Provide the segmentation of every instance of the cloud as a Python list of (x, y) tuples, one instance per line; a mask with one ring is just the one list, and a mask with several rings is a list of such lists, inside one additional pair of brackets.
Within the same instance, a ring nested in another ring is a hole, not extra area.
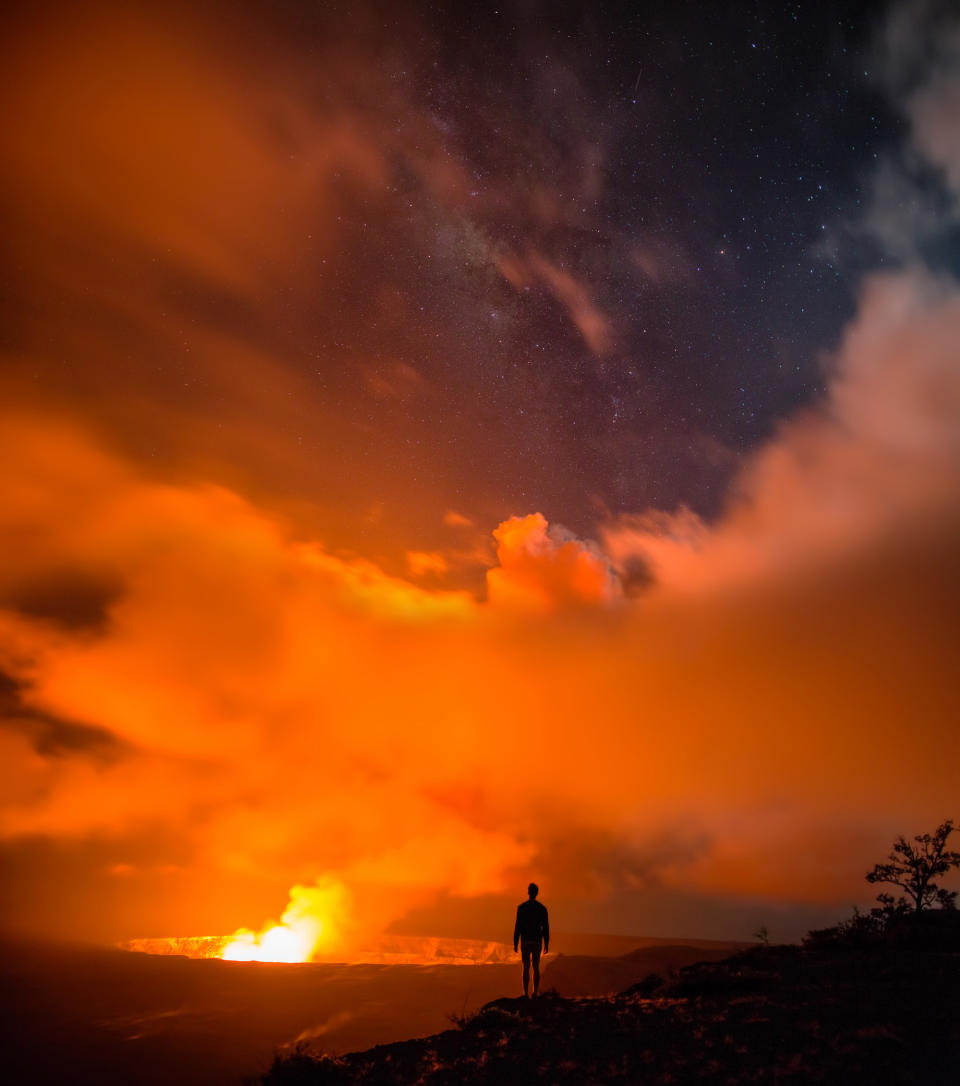
[[(933, 826), (955, 802), (960, 420), (960, 298), (955, 280), (922, 268), (906, 242), (902, 270), (865, 281), (855, 317), (825, 368), (826, 393), (745, 460), (724, 513), (711, 523), (687, 510), (643, 510), (603, 522), (594, 543), (524, 507), (483, 520), (480, 502), (445, 479), (446, 456), (461, 434), (447, 430), (420, 461), (405, 418), (425, 398), (436, 313), (415, 324), (415, 363), (399, 359), (392, 336), (414, 307), (376, 280), (381, 251), (366, 239), (342, 289), (324, 264), (343, 231), (377, 235), (372, 194), (418, 180), (447, 219), (414, 256), (446, 268), (469, 259), (465, 308), (541, 287), (598, 357), (613, 351), (615, 331), (580, 266), (574, 273), (541, 238), (490, 265), (499, 234), (456, 224), (480, 186), (432, 119), (410, 107), (399, 65), (376, 72), (347, 55), (315, 95), (325, 109), (303, 112), (283, 79), (232, 79), (196, 34), (152, 32), (152, 22), (93, 20), (76, 39), (61, 20), (51, 40), (14, 37), (2, 80), (24, 103), (11, 125), (3, 187), (25, 213), (12, 241), (37, 298), (57, 298), (56, 319), (26, 315), (24, 341), (58, 361), (41, 390), (29, 349), (12, 361), (17, 394), (1, 428), (0, 532), (6, 559), (0, 571), (0, 841), (35, 894), (5, 898), (3, 922), (63, 935), (141, 926), (142, 935), (252, 928), (323, 886), (336, 888), (341, 940), (359, 943), (416, 910), (426, 923), (468, 898), (500, 900), (535, 877), (562, 919), (565, 903), (629, 900), (632, 927), (681, 888), (702, 896), (705, 933), (712, 903), (730, 900), (841, 903), (864, 895), (861, 873), (896, 833)], [(910, 87), (916, 146), (953, 183), (950, 74), (940, 70)], [(485, 574), (485, 594), (446, 590), (427, 578), (468, 559)], [(496, 550), (447, 551), (432, 532), (492, 529)], [(356, 524), (349, 551), (312, 529), (319, 507)], [(380, 555), (387, 500), (402, 507), (412, 539)], [(317, 320), (292, 349), (283, 341), (306, 281)], [(563, 226), (558, 194), (528, 186), (542, 226)], [(284, 486), (301, 442), (313, 471), (292, 500)], [(274, 459), (273, 475), (233, 478), (222, 466)], [(426, 514), (413, 501), (425, 463), (437, 488)], [(636, 256), (641, 273), (668, 281), (660, 251)], [(598, 192), (600, 151), (586, 156), (581, 189)], [(362, 413), (341, 418), (348, 388), (365, 388)], [(477, 197), (489, 211), (509, 202), (493, 183)], [(69, 102), (49, 92), (57, 77), (75, 88)], [(125, 155), (101, 131), (127, 134)], [(240, 311), (249, 335), (226, 332)], [(190, 309), (199, 284), (210, 308)]]
[(863, 288), (860, 309), (828, 367), (829, 387), (822, 403), (783, 424), (777, 437), (745, 466), (734, 485), (734, 496), (722, 522), (711, 530), (691, 513), (627, 516), (606, 527), (604, 545), (621, 569), (640, 562), (650, 567), (658, 584), (690, 590), (800, 574), (842, 560), (868, 546), (894, 545), (901, 535), (921, 534), (941, 518), (951, 521), (958, 511), (956, 499), (960, 458), (960, 382), (955, 363), (955, 346), (960, 330), (960, 295), (954, 282), (917, 271), (872, 277)]
[(378, 398), (390, 400), (405, 400), (429, 389), (429, 384), (414, 367), (402, 362), (393, 362), (389, 364), (365, 367), (363, 374), (364, 382), (371, 394)]
[(613, 350), (614, 336), (612, 323), (596, 304), (588, 287), (573, 276), (569, 271), (532, 250), (523, 257), (502, 254), (496, 258), (496, 265), (506, 280), (519, 292), (536, 283), (543, 284), (565, 310), (591, 352), (601, 357)]
[(454, 510), (447, 510), (443, 516), (443, 522), (446, 526), (462, 528), (467, 527), (471, 527), (475, 524), (470, 518)]
[(904, 263), (916, 261), (921, 248), (935, 238), (949, 220), (949, 211), (942, 196), (932, 192), (926, 178), (917, 177), (917, 171), (887, 157), (879, 164), (870, 182), (868, 203), (862, 219), (850, 232), (859, 243), (865, 238), (880, 244), (884, 252)]
[(540, 513), (515, 518), (505, 521), (495, 532), (498, 565), (486, 573), (490, 603), (495, 606), (539, 610), (549, 610), (563, 606), (608, 604), (620, 596), (620, 583), (601, 553), (558, 527), (551, 528)]
[[(266, 80), (271, 67), (269, 48), (258, 62), (228, 49), (211, 65), (204, 43), (209, 27), (174, 6), (161, 17), (102, 3), (90, 7), (81, 20), (64, 5), (39, 36), (25, 23), (5, 42), (4, 91), (18, 105), (6, 118), (3, 159), (5, 191), (22, 210), (11, 240), (31, 271), (43, 259), (42, 275), (62, 284), (85, 267), (87, 281), (117, 287), (133, 267), (148, 278), (160, 276), (169, 262), (226, 290), (249, 296), (275, 283), (274, 271), (304, 264), (314, 246), (331, 241), (324, 215), (309, 210), (331, 206), (334, 177), (346, 175), (357, 185), (376, 188), (386, 183), (385, 162), (370, 133), (334, 111), (321, 118), (307, 116), (279, 79)], [(58, 266), (46, 261), (48, 247), (60, 257)], [(246, 78), (236, 78), (238, 63), (246, 65)], [(55, 91), (69, 85), (69, 96)]]
[(410, 575), (415, 578), (430, 574), (441, 576), (449, 570), (448, 562), (442, 553), (438, 552), (411, 551), (407, 553), (407, 567)]
[(937, 75), (911, 98), (908, 109), (913, 125), (914, 140), (921, 153), (931, 162), (942, 170), (948, 184), (956, 195), (960, 196), (960, 145), (956, 133), (956, 119), (960, 109), (960, 32), (954, 32), (951, 70)]
[(283, 519), (222, 486), (164, 482), (150, 476), (62, 417), (23, 414), (3, 426), (3, 459), (20, 467), (2, 483), (0, 525), (10, 560), (0, 572), (2, 668), (10, 678), (1, 739), (5, 771), (0, 831), (6, 840), (129, 840), (159, 829), (190, 844), (176, 859), (206, 895), (218, 881), (257, 878), (273, 887), (278, 915), (288, 886), (329, 878), (357, 901), (339, 936), (358, 943), (439, 896), (497, 895), (536, 872), (560, 901), (693, 890), (705, 895), (823, 902), (859, 893), (859, 871), (890, 834), (940, 818), (954, 791), (956, 696), (952, 676), (959, 588), (954, 557), (960, 537), (960, 382), (954, 362), (960, 331), (960, 296), (953, 281), (914, 269), (866, 282), (857, 315), (827, 366), (827, 392), (820, 403), (792, 419), (743, 466), (726, 513), (712, 525), (685, 511), (617, 517), (592, 544), (531, 513), (499, 525), (485, 603), (466, 593), (423, 589), (294, 534)]
[[(583, 114), (555, 110), (550, 134), (530, 129), (499, 94), (477, 102), (473, 67), (463, 65), (463, 98), (485, 136), (473, 139), (458, 112), (434, 101), (435, 82), (419, 62), (437, 27), (416, 31), (417, 14), (408, 11), (399, 39), (361, 4), (355, 20), (338, 20), (318, 7), (294, 33), (287, 12), (246, 5), (125, 5), (99, 0), (78, 16), (72, 5), (52, 0), (13, 18), (0, 48), (0, 89), (14, 105), (2, 122), (0, 193), (9, 210), (2, 397), (26, 412), (40, 404), (78, 418), (131, 460), (170, 479), (206, 478), (292, 514), (333, 548), (372, 554), (393, 570), (403, 569), (406, 550), (437, 551), (443, 538), (421, 538), (427, 520), (474, 501), (479, 448), (490, 450), (488, 469), (536, 471), (549, 453), (539, 441), (531, 459), (509, 451), (509, 421), (459, 408), (487, 398), (495, 371), (505, 376), (497, 394), (540, 403), (544, 394), (512, 361), (515, 325), (540, 324), (545, 342), (565, 325), (594, 350), (607, 351), (613, 320), (594, 297), (603, 268), (536, 257), (536, 304), (528, 307), (496, 268), (493, 254), (510, 245), (554, 255), (566, 247), (553, 243), (600, 193), (602, 149), (583, 137)], [(62, 594), (86, 622), (111, 590), (91, 573)], [(561, 79), (585, 109), (585, 95), (561, 63), (537, 87), (546, 103)], [(554, 220), (532, 206), (551, 197), (557, 202)], [(490, 522), (511, 511), (484, 500)], [(376, 504), (382, 512), (376, 529), (361, 517)]]
[[(958, 384), (952, 360), (960, 312), (951, 284), (913, 272), (872, 281), (830, 370), (829, 393), (818, 407), (793, 420), (745, 466), (728, 513), (712, 526), (685, 512), (612, 520), (596, 545), (530, 514), (500, 524), (485, 603), (464, 592), (426, 590), (294, 535), (282, 519), (223, 487), (154, 480), (73, 425), (25, 416), (4, 427), (4, 458), (22, 467), (5, 477), (0, 503), (6, 551), (2, 665), (19, 697), (2, 735), (5, 786), (0, 831), (7, 840), (121, 838), (161, 826), (191, 842), (186, 865), (201, 886), (235, 878), (266, 878), (280, 899), (291, 884), (331, 878), (357, 902), (342, 936), (360, 942), (438, 895), (498, 895), (536, 872), (560, 901), (613, 893), (659, 894), (685, 885), (704, 893), (818, 901), (856, 892), (867, 843), (940, 816), (953, 793), (955, 698), (952, 671), (956, 603)], [(112, 588), (92, 625), (24, 604), (17, 585), (92, 567)], [(82, 744), (53, 752), (11, 721), (23, 713), (97, 730), (119, 746), (107, 761)], [(830, 864), (838, 881), (823, 879), (823, 826), (845, 841)], [(771, 823), (793, 842), (788, 858), (777, 853)], [(639, 564), (646, 576), (629, 596), (622, 586)]]
[(960, 24), (954, 6), (934, 0), (915, 0), (892, 6), (878, 31), (874, 48), (874, 78), (883, 87), (892, 106), (908, 121), (909, 137), (902, 145), (885, 149), (866, 185), (869, 196), (863, 215), (830, 227), (832, 238), (819, 248), (832, 260), (845, 248), (838, 235), (845, 237), (847, 247), (859, 251), (865, 241), (879, 245), (884, 255), (909, 266), (936, 249), (941, 237), (960, 222), (960, 161), (955, 120), (960, 104)]

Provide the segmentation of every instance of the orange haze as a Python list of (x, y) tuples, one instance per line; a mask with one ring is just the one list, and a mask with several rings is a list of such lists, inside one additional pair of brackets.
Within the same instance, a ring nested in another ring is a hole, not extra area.
[[(686, 509), (601, 517), (585, 540), (516, 498), (490, 498), (509, 449), (475, 457), (473, 489), (464, 493), (406, 439), (406, 414), (429, 417), (439, 391), (408, 361), (347, 357), (338, 343), (295, 346), (297, 313), (326, 306), (324, 261), (338, 250), (342, 194), (382, 193), (394, 156), (443, 209), (467, 202), (467, 176), (387, 76), (346, 52), (322, 66), (282, 65), (242, 20), (219, 42), (175, 4), (164, 23), (124, 8), (41, 5), (51, 18), (41, 36), (25, 11), (11, 25), (0, 82), (8, 102), (0, 184), (10, 205), (19, 320), (4, 339), (0, 596), (0, 844), (17, 879), (1, 920), (16, 930), (114, 938), (246, 930), (227, 951), (233, 957), (347, 954), (389, 929), (507, 939), (512, 903), (535, 876), (563, 926), (593, 923), (639, 932), (670, 928), (669, 902), (698, 900), (700, 935), (747, 936), (729, 910), (743, 906), (759, 921), (786, 907), (840, 909), (869, 895), (862, 876), (898, 832), (918, 832), (957, 812), (957, 616), (960, 611), (960, 290), (915, 266), (867, 280), (843, 340), (825, 364), (825, 392), (741, 461), (723, 515), (708, 523)], [(479, 277), (512, 294), (528, 282), (552, 293), (587, 345), (607, 358), (617, 340), (589, 290), (537, 256), (492, 253), (480, 233), (463, 238)], [(386, 291), (365, 300), (386, 343), (408, 316), (402, 299)], [(338, 403), (345, 389), (377, 406), (386, 422), (349, 433)], [(460, 422), (467, 442), (484, 428), (480, 416)], [(286, 922), (265, 950), (254, 932)], [(330, 384), (313, 379), (324, 351)]]
[[(602, 896), (620, 887), (681, 886), (706, 894), (826, 902), (858, 894), (862, 866), (899, 827), (932, 824), (955, 798), (957, 692), (953, 672), (956, 605), (958, 384), (947, 364), (960, 320), (960, 302), (933, 283), (906, 277), (873, 283), (835, 365), (831, 395), (822, 407), (791, 423), (747, 465), (728, 515), (711, 528), (689, 514), (624, 518), (604, 525), (601, 545), (578, 541), (534, 514), (501, 524), (487, 598), (417, 587), (364, 560), (338, 557), (238, 494), (203, 481), (190, 486), (154, 480), (73, 425), (22, 413), (3, 428), (4, 458), (20, 469), (4, 477), (1, 509), (10, 558), (2, 571), (4, 671), (22, 686), (22, 723), (3, 732), (3, 836), (106, 837), (160, 827), (190, 843), (186, 863), (201, 881), (239, 875), (340, 886), (354, 898), (337, 923), (340, 942), (360, 941), (444, 892), (464, 897), (513, 891), (535, 870), (558, 896)], [(73, 625), (44, 616), (36, 602), (53, 583), (65, 608), (71, 593), (107, 593), (100, 622)], [(37, 744), (41, 720), (86, 728), (87, 742), (53, 756)], [(868, 334), (874, 321), (886, 322), (880, 344)]]

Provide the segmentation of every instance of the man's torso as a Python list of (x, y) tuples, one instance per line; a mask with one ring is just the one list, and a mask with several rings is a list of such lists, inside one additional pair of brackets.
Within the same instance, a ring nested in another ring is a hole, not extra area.
[(536, 901), (527, 901), (518, 906), (517, 921), (521, 942), (541, 942), (544, 933), (547, 910), (543, 905)]

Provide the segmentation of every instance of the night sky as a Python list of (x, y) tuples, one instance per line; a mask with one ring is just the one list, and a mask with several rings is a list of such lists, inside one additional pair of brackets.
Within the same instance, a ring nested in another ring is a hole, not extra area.
[[(62, 138), (67, 146), (29, 149), (63, 157), (87, 177), (32, 193), (27, 249), (6, 273), (16, 313), (4, 323), (14, 351), (43, 342), (45, 358), (30, 361), (36, 392), (122, 401), (107, 425), (142, 457), (203, 456), (216, 474), (312, 504), (325, 541), (396, 559), (397, 546), (443, 545), (439, 518), (449, 507), (487, 524), (527, 508), (587, 533), (599, 517), (682, 504), (715, 517), (737, 464), (782, 418), (823, 393), (822, 351), (836, 345), (864, 272), (891, 260), (865, 226), (881, 161), (895, 161), (906, 125), (885, 91), (878, 46), (880, 11), (857, 6), (750, 5), (711, 11), (700, 5), (478, 7), (466, 13), (390, 4), (381, 9), (290, 3), (191, 25), (169, 18), (167, 34), (191, 32), (187, 43), (150, 40), (154, 70), (137, 68), (134, 20), (68, 27), (46, 74), (53, 82), (23, 112), (24, 142)], [(157, 235), (75, 241), (78, 282), (23, 282), (39, 241), (59, 251), (65, 231), (102, 229), (115, 193), (124, 200), (124, 227), (141, 214)], [(128, 421), (157, 403), (192, 420), (189, 441), (173, 440), (168, 419)], [(242, 449), (218, 430), (238, 411), (263, 433)], [(90, 87), (92, 113), (76, 128), (77, 85)], [(25, 16), (18, 55), (26, 65), (37, 31)], [(183, 232), (172, 246), (163, 235), (163, 210)], [(78, 325), (91, 358), (74, 366)], [(276, 371), (274, 382), (250, 356), (264, 357)]]
[[(580, 929), (667, 930), (671, 908), (692, 933), (736, 935), (765, 901), (804, 917), (848, 903), (891, 832), (929, 829), (948, 812), (946, 777), (900, 780), (897, 743), (912, 735), (919, 765), (942, 765), (952, 734), (960, 458), (960, 21), (952, 4), (344, 4), (290, 2), (262, 5), (15, 4), (4, 20), (0, 89), (7, 104), (0, 175), (7, 243), (1, 261), (5, 465), (0, 670), (10, 795), (2, 809), (0, 857), (13, 886), (2, 921), (26, 929), (57, 868), (96, 937), (224, 930), (278, 916), (292, 881), (403, 888), (366, 926), (445, 924), (465, 935), (536, 869)], [(385, 826), (367, 813), (355, 819), (356, 842), (322, 846), (356, 804), (408, 812)], [(803, 842), (810, 869), (770, 874), (775, 839)], [(532, 769), (503, 771), (495, 757), (520, 737), (537, 751)], [(605, 767), (634, 759), (639, 778), (607, 781)], [(333, 780), (350, 793), (318, 806), (313, 789)], [(49, 908), (35, 924), (64, 927)], [(630, 910), (601, 912), (619, 894)]]

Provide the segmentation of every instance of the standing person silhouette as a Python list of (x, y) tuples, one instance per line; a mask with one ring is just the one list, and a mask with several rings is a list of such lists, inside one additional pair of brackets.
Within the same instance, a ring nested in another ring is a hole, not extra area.
[(534, 998), (538, 996), (540, 981), (540, 972), (541, 944), (544, 954), (549, 950), (549, 921), (547, 908), (536, 900), (539, 889), (535, 883), (530, 883), (528, 889), (529, 899), (518, 906), (513, 940), (515, 953), (519, 942), (522, 954), (524, 995), (529, 998), (529, 978), (531, 961), (533, 966), (534, 988)]

